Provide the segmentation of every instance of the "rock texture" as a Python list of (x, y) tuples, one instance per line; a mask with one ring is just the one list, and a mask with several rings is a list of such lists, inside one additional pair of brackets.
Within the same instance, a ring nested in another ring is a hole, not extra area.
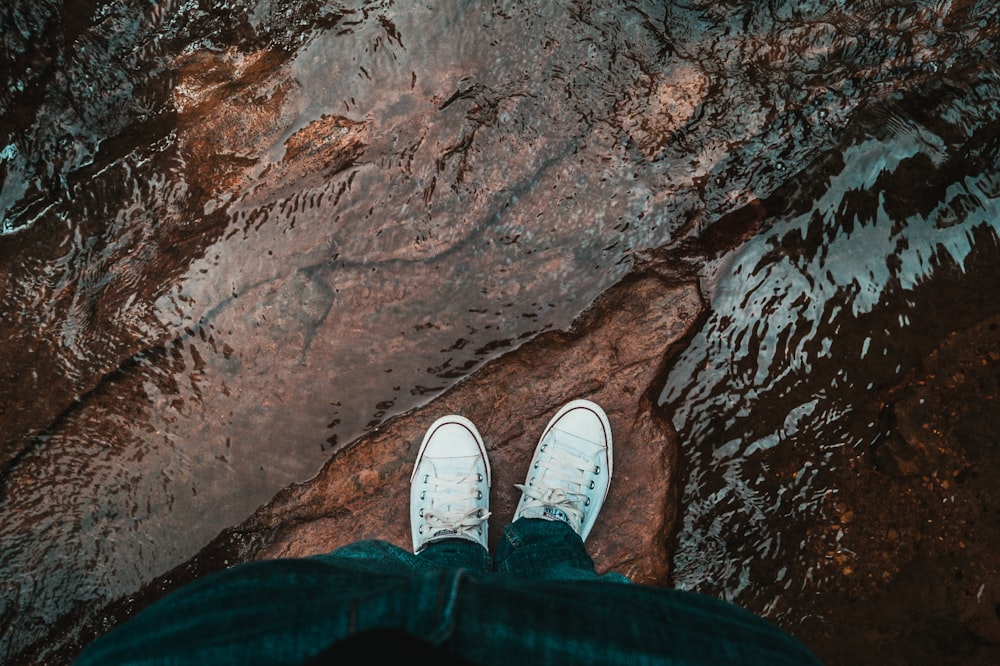
[(679, 445), (673, 426), (658, 416), (652, 400), (668, 361), (697, 323), (704, 308), (697, 284), (664, 277), (652, 269), (634, 273), (605, 293), (565, 332), (548, 332), (492, 362), (437, 399), (395, 419), (337, 452), (312, 480), (286, 488), (241, 525), (224, 531), (194, 558), (152, 582), (141, 591), (113, 603), (99, 614), (84, 610), (60, 623), (47, 638), (18, 655), (26, 663), (43, 654), (52, 663), (71, 660), (88, 642), (158, 598), (197, 577), (235, 564), (256, 559), (305, 556), (325, 552), (360, 539), (379, 538), (410, 548), (408, 508), (409, 475), (422, 436), (431, 422), (446, 413), (460, 413), (476, 422), (489, 448), (494, 477), (491, 498), (490, 544), (494, 544), (513, 513), (519, 494), (513, 484), (522, 482), (538, 437), (555, 411), (568, 400), (582, 396), (602, 404), (610, 417), (615, 443), (615, 471), (609, 496), (587, 545), (599, 571), (618, 570), (640, 583), (666, 586), (669, 576), (668, 542), (677, 516), (676, 469)]
[(485, 437), (495, 475), (491, 501), (490, 542), (494, 543), (512, 515), (519, 495), (513, 484), (522, 482), (537, 439), (554, 412), (569, 399), (583, 396), (604, 406), (611, 420), (615, 442), (615, 475), (605, 508), (588, 544), (599, 570), (618, 570), (640, 582), (665, 584), (669, 568), (667, 542), (676, 514), (675, 472), (678, 443), (672, 427), (654, 415), (648, 393), (660, 371), (665, 348), (685, 335), (700, 311), (699, 293), (694, 285), (667, 287), (659, 278), (647, 275), (606, 293), (574, 328), (581, 333), (555, 333), (543, 336), (481, 370), (441, 398), (390, 423), (332, 458), (319, 475), (307, 483), (290, 487), (238, 530), (264, 534), (256, 558), (297, 557), (323, 552), (363, 538), (380, 538), (410, 548), (408, 508), (409, 474), (424, 431), (435, 418), (448, 413), (459, 413), (473, 419)]

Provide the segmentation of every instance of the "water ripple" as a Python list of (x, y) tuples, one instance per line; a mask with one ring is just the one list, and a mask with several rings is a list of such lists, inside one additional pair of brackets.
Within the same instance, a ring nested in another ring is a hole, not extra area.
[[(859, 129), (857, 137), (794, 179), (782, 204), (797, 212), (775, 216), (768, 228), (727, 259), (711, 287), (711, 311), (705, 325), (676, 363), (660, 396), (682, 435), (688, 474), (684, 495), (685, 510), (675, 558), (677, 585), (722, 595), (759, 610), (777, 607), (786, 588), (823, 588), (810, 554), (837, 548), (835, 543), (811, 543), (828, 537), (808, 530), (823, 519), (837, 490), (830, 475), (855, 450), (862, 455), (885, 434), (871, 391), (890, 384), (946, 332), (995, 312), (983, 267), (995, 256), (1000, 235), (1000, 199), (996, 187), (997, 119), (986, 99), (998, 93), (997, 75), (988, 70), (976, 73), (969, 86), (936, 85), (921, 96), (900, 99), (867, 115), (876, 122)], [(777, 585), (761, 562), (761, 558), (796, 562)], [(955, 285), (974, 290), (981, 279), (986, 295), (955, 298)], [(780, 531), (786, 538), (780, 558), (771, 536)], [(933, 130), (917, 118), (950, 119)], [(975, 255), (978, 264), (970, 273), (968, 262)]]

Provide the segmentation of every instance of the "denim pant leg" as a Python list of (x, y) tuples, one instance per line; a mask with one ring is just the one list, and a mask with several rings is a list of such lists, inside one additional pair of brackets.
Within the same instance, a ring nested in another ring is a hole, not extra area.
[(423, 574), (433, 570), (454, 569), (464, 569), (476, 574), (487, 574), (490, 570), (490, 560), (488, 552), (478, 544), (466, 539), (448, 539), (429, 544), (418, 555), (383, 541), (369, 540), (353, 543), (318, 557), (330, 562), (346, 563), (350, 566), (363, 568), (365, 573), (387, 575)]
[(821, 666), (808, 649), (770, 623), (728, 603), (693, 593), (628, 584), (628, 579), (618, 573), (598, 576), (579, 536), (565, 523), (533, 519), (520, 519), (505, 529), (495, 557), (497, 575), (469, 583), (455, 610), (456, 627), (448, 645), (459, 654), (483, 666), (517, 663), (598, 665), (605, 666), (662, 666), (668, 664), (711, 664), (738, 666)]
[(476, 574), (485, 575), (489, 573), (491, 568), (491, 563), (488, 551), (478, 544), (466, 539), (450, 539), (432, 543), (425, 547), (416, 557), (431, 562), (442, 569), (464, 569)]
[(451, 614), (460, 584), (471, 577), (470, 572), (486, 573), (489, 559), (485, 549), (473, 542), (457, 540), (431, 544), (419, 556), (384, 541), (357, 542), (326, 554), (300, 559), (266, 560), (240, 565), (194, 581), (157, 602), (88, 647), (77, 663), (81, 665), (143, 664), (174, 665), (202, 663), (219, 665), (276, 664), (300, 664), (336, 641), (371, 628), (395, 628), (430, 641), (449, 635)]
[(614, 573), (600, 575), (595, 572), (593, 561), (587, 553), (581, 538), (567, 523), (538, 519), (520, 518), (505, 528), (497, 549), (494, 569), (499, 573), (507, 573), (520, 577), (553, 580), (601, 580), (609, 582), (630, 583), (629, 579), (622, 574)]
[(716, 666), (822, 666), (806, 647), (770, 623), (726, 602), (692, 593), (598, 580), (544, 580), (498, 575), (469, 586), (455, 610), (456, 627), (448, 646), (468, 660), (483, 666), (504, 666), (508, 664), (561, 664), (615, 666), (711, 665)]

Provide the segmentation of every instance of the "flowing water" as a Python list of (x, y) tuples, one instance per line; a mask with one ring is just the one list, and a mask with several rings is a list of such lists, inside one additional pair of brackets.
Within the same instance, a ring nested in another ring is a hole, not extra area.
[[(825, 587), (813, 555), (838, 550), (836, 533), (820, 544), (810, 529), (826, 519), (826, 507), (836, 500), (838, 468), (846, 457), (864, 457), (889, 433), (876, 395), (895, 384), (948, 333), (1000, 312), (1000, 273), (995, 268), (1000, 239), (1000, 116), (993, 101), (1000, 92), (998, 72), (974, 70), (966, 80), (942, 82), (888, 104), (841, 145), (796, 177), (798, 181), (774, 198), (782, 210), (761, 233), (724, 259), (711, 281), (711, 306), (706, 322), (677, 361), (660, 396), (685, 441), (684, 517), (675, 553), (676, 585), (710, 592), (764, 611), (798, 612), (781, 605), (785, 590)], [(772, 568), (750, 566), (763, 560), (788, 563), (775, 580)]]
[[(670, 377), (661, 397), (686, 441), (687, 484), (676, 558), (677, 583), (781, 611), (771, 588), (750, 576), (746, 560), (798, 547), (774, 526), (807, 523), (829, 492), (822, 473), (831, 447), (855, 447), (872, 436), (872, 418), (854, 405), (921, 348), (916, 321), (947, 330), (934, 311), (975, 291), (965, 263), (988, 266), (996, 255), (996, 8), (992, 2), (752, 2), (432, 3), (355, 2), (15, 0), (0, 9), (4, 72), (0, 93), (0, 343), (2, 446), (0, 453), (0, 661), (44, 637), (50, 624), (124, 595), (183, 560), (289, 483), (309, 478), (332, 452), (383, 421), (429, 399), (489, 359), (546, 329), (564, 327), (646, 250), (677, 246), (728, 213), (762, 200), (773, 213), (757, 237), (699, 268), (711, 301), (709, 317)], [(935, 299), (914, 294), (944, 271), (960, 294)], [(980, 294), (952, 310), (971, 321), (988, 315), (995, 301)], [(785, 576), (810, 576), (805, 564)]]

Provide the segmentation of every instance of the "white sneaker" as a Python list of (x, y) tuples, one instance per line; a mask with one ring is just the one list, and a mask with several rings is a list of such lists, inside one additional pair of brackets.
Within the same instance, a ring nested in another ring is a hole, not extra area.
[(462, 416), (450, 415), (436, 420), (427, 431), (420, 447), (411, 477), (410, 510), (414, 552), (418, 552), (431, 542), (452, 538), (469, 539), (487, 548), (487, 521), (491, 472), (483, 439), (472, 422)]
[(515, 486), (523, 491), (513, 520), (523, 517), (562, 521), (568, 523), (585, 541), (591, 530), (609, 489), (613, 463), (611, 428), (605, 412), (595, 403), (585, 400), (574, 400), (561, 408), (548, 424), (535, 451), (525, 484)]

